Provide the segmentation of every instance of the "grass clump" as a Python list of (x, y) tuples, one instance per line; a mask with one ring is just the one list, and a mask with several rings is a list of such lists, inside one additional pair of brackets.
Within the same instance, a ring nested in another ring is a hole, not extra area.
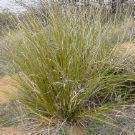
[(19, 100), (32, 112), (38, 116), (41, 121), (47, 121), (57, 125), (59, 122), (71, 128), (68, 131), (69, 134), (85, 134), (81, 128), (83, 120), (87, 118), (104, 122), (113, 122), (110, 118), (106, 117), (105, 113), (114, 109), (118, 106), (133, 99), (133, 92), (126, 87), (125, 82), (132, 80), (134, 80), (134, 72), (129, 72), (123, 68), (117, 67), (113, 64), (114, 58), (114, 52), (116, 45), (132, 40), (128, 38), (125, 29), (119, 28), (117, 26), (114, 22), (110, 22), (103, 24), (100, 23), (100, 18), (98, 15), (94, 18), (90, 20), (84, 19), (82, 15), (70, 14), (73, 16), (63, 16), (59, 11), (51, 13), (48, 19), (48, 23), (45, 27), (35, 16), (30, 15), (25, 23), (20, 23), (18, 30), (22, 35), (21, 39), (17, 40), (12, 44), (14, 47), (11, 52), (10, 59), (19, 69), (18, 77), (19, 76), (20, 89), (18, 95)]

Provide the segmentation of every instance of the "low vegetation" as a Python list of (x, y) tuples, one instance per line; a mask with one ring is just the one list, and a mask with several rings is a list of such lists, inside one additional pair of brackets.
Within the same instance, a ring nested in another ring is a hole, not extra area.
[(17, 97), (23, 104), (43, 122), (54, 125), (61, 123), (61, 127), (66, 127), (68, 134), (73, 135), (86, 134), (83, 125), (83, 121), (87, 119), (101, 121), (115, 126), (115, 122), (105, 114), (114, 110), (115, 110), (123, 104), (127, 104), (134, 101), (134, 89), (130, 89), (128, 85), (131, 81), (133, 84), (135, 79), (134, 70), (127, 70), (128, 64), (125, 66), (119, 66), (116, 64), (122, 61), (122, 57), (117, 56), (115, 50), (122, 44), (131, 43), (132, 45), (134, 39), (132, 35), (129, 37), (125, 27), (121, 27), (128, 21), (128, 18), (124, 17), (124, 22), (118, 24), (116, 20), (109, 21), (106, 23), (102, 23), (101, 20), (100, 11), (98, 11), (94, 18), (89, 19), (84, 17), (82, 14), (74, 14), (73, 11), (66, 16), (62, 14), (60, 10), (51, 11), (47, 19), (46, 27), (42, 23), (36, 16), (29, 14), (26, 23), (20, 23), (17, 30), (22, 34), (21, 38), (16, 40), (14, 34), (9, 36), (11, 42), (12, 48), (10, 52), (10, 59), (18, 69), (18, 81), (20, 85)]
[(63, 12), (59, 7), (55, 7), (47, 12), (47, 14), (43, 13), (39, 17), (33, 10), (33, 13), (26, 13), (25, 19), (17, 20), (18, 23), (16, 28), (9, 31), (6, 36), (6, 40), (8, 44), (6, 50), (8, 53), (6, 56), (7, 60), (14, 65), (14, 77), (17, 88), (15, 91), (14, 98), (31, 114), (35, 117), (46, 127), (54, 127), (59, 126), (58, 133), (63, 127), (68, 135), (85, 135), (88, 123), (92, 120), (108, 124), (114, 127), (117, 127), (115, 120), (111, 118), (108, 114), (115, 111), (123, 105), (126, 105), (134, 103), (135, 95), (134, 84), (135, 86), (134, 54), (134, 35), (129, 32), (131, 27), (127, 24), (132, 24), (132, 18), (129, 14), (121, 15), (121, 19), (115, 14), (109, 18), (109, 14), (105, 15), (103, 10), (94, 9), (94, 14), (87, 12), (89, 10), (84, 10), (79, 13), (72, 9), (67, 12)]

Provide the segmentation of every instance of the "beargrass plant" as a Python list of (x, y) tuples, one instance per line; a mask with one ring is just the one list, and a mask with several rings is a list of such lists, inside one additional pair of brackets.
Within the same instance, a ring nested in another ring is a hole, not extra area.
[(47, 19), (49, 20), (45, 27), (40, 20), (33, 15), (28, 15), (28, 19), (18, 26), (18, 30), (22, 36), (18, 40), (13, 34), (10, 39), (12, 47), (10, 54), (10, 58), (15, 65), (19, 70), (18, 75), (19, 89), (17, 98), (33, 113), (39, 118), (39, 120), (49, 124), (57, 125), (57, 123), (61, 123), (62, 126), (66, 127), (68, 134), (73, 135), (77, 135), (86, 134), (82, 122), (87, 119), (105, 122), (114, 125), (114, 121), (105, 114), (115, 109), (121, 105), (126, 103), (134, 99), (133, 94), (133, 89), (132, 91), (126, 87), (125, 82), (135, 79), (134, 72), (129, 72), (125, 69), (116, 67), (114, 63), (114, 51), (117, 45), (121, 44), (128, 41), (132, 41), (132, 37), (128, 38), (125, 28), (118, 27), (114, 22), (109, 22), (101, 25), (101, 18), (99, 14), (90, 20), (83, 17), (83, 15), (76, 15), (72, 13), (66, 16), (57, 10), (56, 12), (51, 12)]

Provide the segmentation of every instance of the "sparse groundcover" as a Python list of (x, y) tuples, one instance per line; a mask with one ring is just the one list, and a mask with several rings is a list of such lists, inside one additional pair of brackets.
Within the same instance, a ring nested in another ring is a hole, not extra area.
[[(10, 33), (9, 37), (12, 48), (9, 52), (9, 57), (12, 62), (19, 70), (17, 80), (20, 86), (19, 87), (18, 93), (16, 98), (32, 113), (36, 115), (39, 120), (42, 124), (51, 128), (57, 126), (60, 128), (56, 128), (56, 133), (60, 131), (63, 127), (68, 135), (82, 135), (86, 134), (85, 130), (89, 124), (89, 120), (99, 121), (110, 125), (116, 127), (117, 124), (115, 120), (110, 117), (106, 114), (114, 110), (117, 111), (120, 106), (124, 104), (133, 103), (134, 101), (134, 88), (129, 87), (129, 82), (134, 82), (135, 78), (134, 70), (126, 70), (129, 68), (122, 66), (118, 66), (115, 63), (118, 57), (114, 57), (117, 47), (125, 42), (133, 42), (134, 38), (132, 37), (128, 37), (125, 27), (117, 27), (125, 24), (124, 23), (116, 25), (116, 21), (107, 21), (109, 23), (101, 24), (100, 12), (91, 20), (85, 19), (83, 15), (74, 14), (73, 11), (66, 16), (63, 16), (59, 10), (51, 11), (48, 17), (48, 25), (44, 26), (40, 21), (40, 20), (33, 15), (28, 15), (27, 21), (19, 24), (18, 31), (22, 34), (22, 38), (18, 39)], [(115, 29), (119, 29), (117, 33)]]

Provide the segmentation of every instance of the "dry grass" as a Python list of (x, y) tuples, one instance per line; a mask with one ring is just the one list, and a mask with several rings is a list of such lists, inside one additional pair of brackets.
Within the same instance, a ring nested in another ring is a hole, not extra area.
[(118, 54), (123, 56), (130, 55), (134, 57), (135, 57), (135, 43), (126, 43), (122, 44), (118, 46), (117, 47), (115, 51), (116, 51), (116, 55), (118, 55)]
[(10, 127), (5, 127), (7, 128), (0, 128), (0, 135), (26, 135), (19, 129), (18, 129)]
[(18, 83), (9, 76), (4, 76), (4, 77), (0, 79), (0, 104), (3, 104), (9, 102), (16, 93), (17, 91), (17, 89), (15, 85), (16, 84)]
[[(69, 133), (75, 135), (83, 134), (82, 128), (80, 128), (81, 120), (85, 117), (91, 116), (90, 119), (110, 121), (103, 113), (109, 111), (116, 106), (112, 103), (114, 102), (118, 105), (117, 100), (124, 101), (126, 91), (117, 91), (115, 85), (119, 86), (122, 82), (134, 77), (127, 75), (126, 80), (124, 75), (116, 75), (117, 67), (115, 72), (111, 66), (109, 60), (111, 61), (109, 52), (114, 49), (109, 47), (120, 43), (120, 45), (115, 48), (116, 54), (120, 59), (128, 56), (127, 54), (135, 56), (134, 54), (135, 50), (135, 46), (130, 43), (123, 43), (130, 41), (127, 35), (127, 27), (133, 24), (121, 24), (115, 25), (111, 22), (105, 26), (100, 24), (100, 17), (88, 23), (80, 19), (74, 22), (74, 19), (55, 18), (50, 21), (51, 26), (49, 28), (50, 31), (48, 33), (48, 27), (44, 28), (36, 18), (30, 17), (30, 22), (20, 25), (17, 32), (10, 33), (12, 50), (12, 56), (11, 61), (15, 62), (16, 66), (21, 70), (23, 76), (21, 76), (20, 97), (21, 101), (34, 113), (41, 118), (41, 122), (45, 119), (58, 119), (61, 125), (65, 122), (70, 125)], [(0, 81), (0, 103), (8, 103), (17, 93), (17, 82), (8, 76), (4, 76)], [(22, 133), (13, 128), (4, 128), (0, 134), (8, 135), (9, 134), (21, 135)], [(89, 104), (85, 101), (91, 102), (98, 105), (97, 106)], [(103, 100), (97, 103), (96, 99)], [(57, 125), (57, 121), (53, 123)], [(79, 129), (81, 131), (76, 133)], [(90, 51), (92, 47), (93, 51)]]
[(124, 68), (126, 70), (134, 72), (135, 66), (135, 45), (132, 41), (131, 43), (129, 42), (125, 43), (124, 43), (117, 46), (116, 47), (114, 50), (114, 57), (113, 64), (119, 68)]

